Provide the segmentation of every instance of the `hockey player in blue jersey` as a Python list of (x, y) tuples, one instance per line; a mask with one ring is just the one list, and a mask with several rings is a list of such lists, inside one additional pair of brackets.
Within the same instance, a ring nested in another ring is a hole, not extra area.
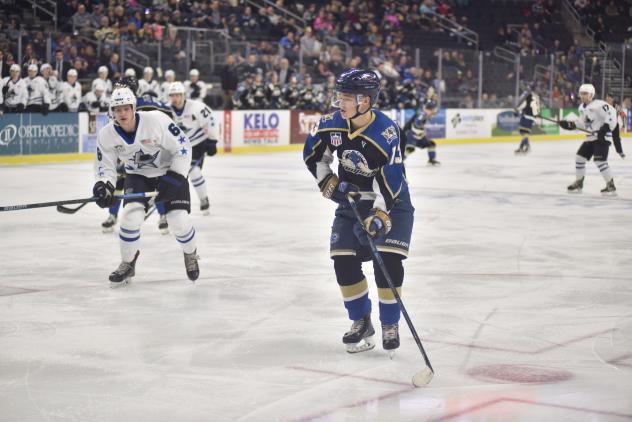
[(428, 158), (428, 164), (434, 166), (440, 165), (440, 162), (436, 160), (436, 143), (427, 137), (426, 132), (426, 126), (432, 117), (437, 114), (437, 105), (433, 100), (429, 100), (424, 103), (422, 110), (414, 115), (404, 127), (404, 131), (406, 135), (407, 142), (404, 153), (404, 160), (418, 148), (421, 149), (427, 148)]
[(516, 155), (527, 154), (530, 150), (529, 135), (535, 122), (536, 116), (538, 116), (540, 111), (540, 100), (538, 94), (529, 87), (521, 96), (518, 101), (517, 106), (514, 110), (515, 115), (520, 114), (519, 133), (523, 136), (518, 149), (514, 151)]
[[(369, 298), (367, 280), (362, 271), (362, 262), (372, 260), (364, 229), (373, 237), (398, 293), (402, 286), (404, 273), (402, 262), (407, 256), (412, 232), (414, 208), (411, 204), (399, 142), (403, 135), (397, 124), (381, 112), (372, 108), (378, 97), (380, 82), (376, 73), (367, 70), (351, 69), (342, 73), (336, 81), (332, 105), (340, 110), (323, 116), (307, 138), (304, 149), (304, 160), (309, 170), (316, 179), (323, 196), (339, 204), (334, 217), (330, 241), (330, 255), (334, 263), (335, 273), (352, 326), (342, 337), (350, 354), (374, 348), (373, 336), (375, 332), (371, 320), (371, 302)], [(379, 266), (374, 263), (375, 275), (379, 299), (379, 315), (382, 327), (383, 349), (393, 350), (399, 347), (398, 323), (400, 316), (400, 308)], [(376, 193), (376, 200), (358, 202), (358, 207), (364, 219), (364, 228), (358, 223), (347, 197), (359, 191)], [(330, 168), (334, 155), (338, 158), (339, 163), (337, 175)]]

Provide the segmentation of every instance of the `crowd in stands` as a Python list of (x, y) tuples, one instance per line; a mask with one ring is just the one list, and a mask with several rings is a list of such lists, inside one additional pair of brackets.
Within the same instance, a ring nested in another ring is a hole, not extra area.
[[(51, 51), (47, 51), (47, 34), (43, 28), (25, 28), (17, 17), (0, 18), (0, 48), (4, 53), (4, 64), (16, 63), (16, 41), (21, 36), (23, 48), (20, 72), (25, 78), (31, 65), (42, 68), (51, 52), (50, 71), (61, 82), (67, 82), (69, 69), (75, 71), (84, 95), (94, 91), (90, 82), (104, 66), (107, 70), (109, 79), (114, 80), (122, 76), (120, 46), (123, 41), (138, 45), (160, 43), (178, 78), (183, 79), (187, 76), (182, 67), (186, 54), (179, 26), (223, 30), (235, 40), (248, 41), (250, 48), (227, 54), (225, 65), (218, 66), (214, 75), (203, 72), (202, 79), (218, 79), (223, 95), (222, 107), (248, 109), (280, 107), (326, 110), (332, 93), (334, 75), (349, 67), (365, 67), (377, 69), (383, 80), (380, 107), (416, 107), (427, 97), (437, 92), (453, 99), (451, 106), (470, 107), (478, 105), (477, 61), (458, 50), (443, 50), (441, 79), (437, 73), (438, 49), (425, 46), (416, 63), (413, 45), (405, 36), (405, 28), (419, 28), (432, 32), (444, 31), (437, 21), (439, 15), (467, 26), (467, 14), (461, 12), (476, 7), (470, 0), (367, 0), (293, 1), (277, 0), (276, 4), (288, 10), (289, 15), (272, 6), (254, 8), (242, 0), (211, 0), (189, 1), (167, 0), (119, 0), (83, 2), (70, 0), (59, 4), (60, 31), (52, 36)], [(549, 22), (560, 9), (560, 3), (550, 0), (534, 0), (520, 3), (519, 13), (534, 20), (518, 28), (502, 25), (498, 30), (496, 45), (513, 47), (524, 57), (542, 57), (544, 50), (555, 54), (555, 77), (552, 99), (557, 106), (569, 106), (575, 102), (574, 92), (583, 75), (596, 76), (601, 70), (601, 63), (588, 57), (577, 43), (569, 47), (541, 32), (539, 22)], [(574, 0), (575, 5), (589, 23), (632, 13), (627, 1)], [(513, 106), (510, 92), (500, 92), (491, 86), (484, 86), (481, 106), (486, 107)], [(537, 89), (547, 93), (550, 81), (545, 76), (535, 81)], [(523, 74), (533, 74), (533, 69), (523, 66)], [(7, 69), (0, 69), (0, 77), (8, 77)], [(156, 73), (163, 83), (161, 70)]]

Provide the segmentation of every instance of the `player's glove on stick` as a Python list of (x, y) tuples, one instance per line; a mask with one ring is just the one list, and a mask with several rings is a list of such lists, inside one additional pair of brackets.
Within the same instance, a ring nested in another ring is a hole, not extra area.
[(335, 174), (332, 174), (321, 182), (320, 187), (322, 193), (324, 197), (330, 199), (339, 204), (348, 203), (348, 195), (352, 196), (359, 191), (359, 187), (354, 184), (346, 182), (340, 182), (338, 178)]
[(576, 128), (576, 124), (574, 122), (565, 120), (561, 120), (560, 122), (559, 120), (559, 126), (562, 128), (566, 130), (573, 130)]
[(217, 151), (217, 140), (207, 139), (206, 144), (206, 153), (208, 156), (212, 156), (216, 155)]
[(160, 177), (157, 189), (158, 194), (154, 202), (168, 202), (177, 198), (179, 190), (187, 186), (187, 179), (179, 173), (169, 170), (165, 175)]
[(102, 208), (109, 208), (113, 206), (115, 202), (114, 196), (114, 192), (115, 188), (109, 181), (105, 184), (102, 180), (95, 183), (93, 190), (93, 196), (97, 198), (96, 204)]
[(364, 227), (369, 236), (372, 238), (380, 237), (386, 235), (391, 230), (392, 226), (392, 221), (390, 217), (387, 213), (380, 209), (374, 208), (369, 215), (364, 221)]

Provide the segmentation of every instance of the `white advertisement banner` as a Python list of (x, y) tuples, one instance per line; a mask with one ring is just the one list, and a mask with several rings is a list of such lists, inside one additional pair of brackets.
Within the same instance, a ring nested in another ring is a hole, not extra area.
[(492, 127), (496, 122), (497, 110), (492, 109), (488, 110), (466, 109), (446, 109), (446, 138), (486, 138), (492, 136)]
[(233, 147), (254, 146), (279, 145), (289, 145), (290, 141), (290, 110), (247, 110), (240, 111), (232, 111), (232, 129), (231, 144)]

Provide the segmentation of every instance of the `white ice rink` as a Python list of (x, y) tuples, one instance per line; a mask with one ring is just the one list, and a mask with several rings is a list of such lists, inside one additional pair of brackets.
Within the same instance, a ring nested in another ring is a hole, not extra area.
[[(347, 355), (340, 339), (349, 326), (327, 250), (334, 205), (321, 197), (298, 152), (261, 155), (218, 156), (207, 160), (204, 170), (211, 195), (211, 216), (201, 216), (195, 199), (193, 217), (201, 260), (201, 278), (193, 285), (186, 278), (181, 251), (174, 237), (159, 234), (155, 215), (143, 226), (141, 251), (132, 285), (110, 290), (106, 276), (120, 264), (117, 235), (101, 233), (100, 224), (107, 213), (91, 204), (74, 215), (61, 215), (52, 208), (0, 213), (0, 422), (153, 421), (615, 421), (632, 419), (632, 162), (622, 161), (611, 148), (611, 165), (620, 197), (614, 199), (601, 198), (598, 191), (606, 184), (590, 162), (583, 195), (566, 195), (566, 186), (574, 180), (574, 155), (580, 141), (537, 142), (527, 157), (513, 156), (517, 143), (439, 146), (440, 168), (425, 167), (426, 151), (417, 151), (407, 162), (413, 203), (416, 208), (411, 254), (405, 265), (404, 300), (437, 373), (426, 388), (413, 388), (409, 380), (424, 362), (402, 318), (402, 346), (392, 361), (380, 347), (359, 355)], [(0, 206), (91, 196), (93, 182), (90, 163), (0, 167)], [(370, 264), (366, 265), (377, 324), (377, 296)]]

